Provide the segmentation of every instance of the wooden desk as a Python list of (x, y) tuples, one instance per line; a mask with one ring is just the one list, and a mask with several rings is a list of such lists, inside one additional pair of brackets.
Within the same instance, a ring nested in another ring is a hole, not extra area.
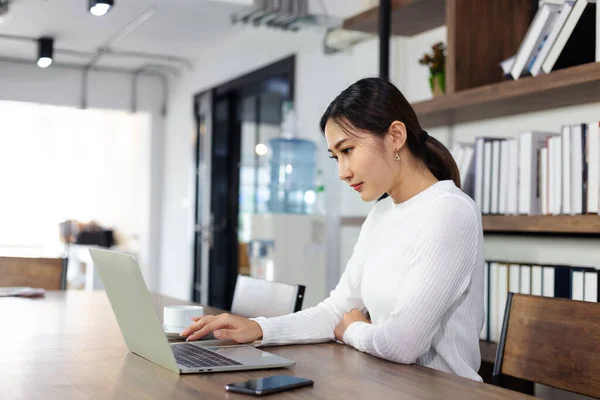
[[(224, 392), (224, 384), (277, 374), (288, 374), (314, 379), (315, 387), (273, 395), (268, 398), (361, 399), (393, 399), (397, 398), (442, 399), (517, 399), (530, 397), (486, 384), (475, 382), (423, 367), (400, 365), (361, 353), (347, 346), (335, 343), (273, 347), (268, 350), (296, 361), (296, 366), (286, 369), (187, 375), (178, 375), (128, 352), (104, 292), (67, 291), (63, 292), (50, 292), (42, 299), (0, 298), (0, 318), (2, 322), (0, 336), (0, 399), (124, 399), (128, 398), (163, 399), (250, 399), (251, 397)], [(162, 319), (162, 305), (185, 303), (170, 298), (155, 296), (155, 306)], [(207, 309), (207, 313), (215, 313), (219, 310)]]

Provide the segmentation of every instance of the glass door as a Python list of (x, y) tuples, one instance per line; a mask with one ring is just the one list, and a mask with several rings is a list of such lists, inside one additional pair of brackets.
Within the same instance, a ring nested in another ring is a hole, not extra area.
[(196, 117), (198, 128), (197, 159), (198, 163), (196, 188), (196, 234), (194, 252), (194, 280), (193, 299), (204, 304), (229, 310), (238, 274), (248, 274), (250, 265), (248, 260), (251, 216), (266, 211), (268, 173), (267, 148), (269, 139), (280, 136), (282, 102), (293, 100), (293, 84), (294, 56), (213, 89), (208, 94), (196, 96)]
[(241, 100), (240, 118), (241, 138), (241, 151), (239, 184), (240, 188), (238, 222), (239, 274), (250, 275), (251, 259), (252, 252), (256, 252), (251, 243), (252, 220), (254, 215), (267, 213), (268, 209), (270, 172), (269, 167), (269, 141), (274, 138), (280, 137), (281, 131), (282, 106), (286, 98), (285, 93), (275, 92), (264, 92), (257, 94), (248, 95)]
[(196, 163), (195, 178), (195, 209), (193, 262), (194, 284), (192, 290), (192, 301), (208, 304), (208, 267), (209, 251), (211, 243), (210, 192), (211, 157), (212, 121), (212, 92), (206, 92), (195, 96), (194, 103), (196, 126), (196, 137), (194, 149), (194, 155)]

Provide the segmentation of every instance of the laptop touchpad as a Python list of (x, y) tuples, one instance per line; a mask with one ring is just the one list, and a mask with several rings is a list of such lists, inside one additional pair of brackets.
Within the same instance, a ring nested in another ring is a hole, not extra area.
[(259, 357), (266, 357), (273, 356), (273, 354), (267, 353), (250, 346), (245, 345), (241, 346), (214, 347), (205, 347), (208, 349), (229, 358), (242, 361), (241, 360), (254, 358)]

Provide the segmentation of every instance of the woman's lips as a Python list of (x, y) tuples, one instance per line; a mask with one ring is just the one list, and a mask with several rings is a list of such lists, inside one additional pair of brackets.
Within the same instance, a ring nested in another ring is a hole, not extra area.
[(363, 183), (359, 183), (359, 184), (352, 185), (352, 188), (356, 191), (360, 191), (361, 187), (362, 189)]

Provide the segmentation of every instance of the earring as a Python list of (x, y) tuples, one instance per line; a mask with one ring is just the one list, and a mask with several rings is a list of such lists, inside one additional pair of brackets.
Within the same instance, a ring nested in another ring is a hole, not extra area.
[(400, 161), (400, 159), (399, 152), (397, 151), (395, 151), (395, 155), (393, 159), (395, 161)]

